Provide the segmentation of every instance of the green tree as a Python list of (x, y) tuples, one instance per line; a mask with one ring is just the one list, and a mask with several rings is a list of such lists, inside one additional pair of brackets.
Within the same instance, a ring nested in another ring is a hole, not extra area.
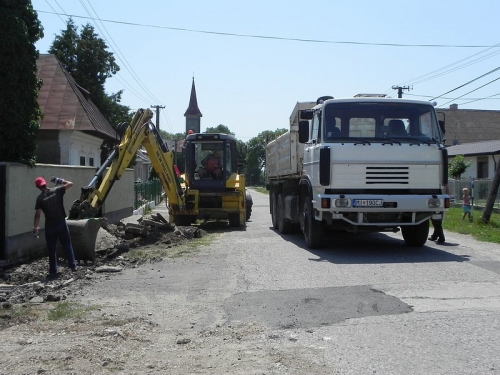
[(120, 123), (125, 122), (130, 123), (133, 117), (133, 113), (130, 112), (130, 108), (121, 104), (121, 95), (123, 94), (123, 90), (121, 90), (116, 93), (108, 95), (104, 98), (104, 107), (107, 114), (105, 116), (110, 124), (114, 127)]
[(462, 155), (456, 155), (452, 160), (449, 166), (448, 170), (449, 176), (453, 178), (454, 179), (460, 179), (461, 175), (466, 171), (466, 169), (470, 166), (471, 162), (465, 162), (464, 160), (464, 156)]
[(264, 183), (264, 178), (263, 171), (265, 167), (266, 157), (266, 145), (288, 130), (283, 128), (273, 131), (266, 131), (259, 133), (257, 137), (251, 138), (247, 144), (246, 163), (246, 168), (245, 172), (247, 181), (251, 184), (260, 184)]
[(205, 133), (219, 133), (235, 135), (235, 133), (231, 132), (228, 127), (222, 124), (217, 125), (219, 126), (213, 127), (207, 127), (205, 131)]
[(66, 28), (67, 29), (62, 31), (61, 35), (56, 36), (48, 52), (55, 55), (69, 73), (74, 77), (77, 73), (77, 46), (79, 37), (78, 34), (78, 30), (71, 18), (67, 21)]
[(0, 109), (0, 161), (18, 162), (32, 166), (36, 163), (36, 139), (41, 113), (37, 100), (38, 91), (42, 83), (37, 77), (36, 61), (38, 57), (38, 52), (33, 44), (43, 37), (43, 29), (30, 0), (0, 0), (0, 50), (3, 51), (0, 58)]
[(123, 90), (109, 95), (105, 93), (105, 84), (106, 80), (116, 74), (120, 69), (115, 60), (113, 53), (109, 52), (106, 42), (96, 34), (94, 27), (89, 23), (82, 28), (80, 35), (71, 17), (67, 22), (67, 27), (60, 35), (56, 36), (48, 52), (54, 54), (64, 67), (74, 78), (77, 84), (89, 92), (89, 97), (108, 121), (114, 126), (121, 122), (130, 122), (132, 118), (129, 107), (120, 104)]

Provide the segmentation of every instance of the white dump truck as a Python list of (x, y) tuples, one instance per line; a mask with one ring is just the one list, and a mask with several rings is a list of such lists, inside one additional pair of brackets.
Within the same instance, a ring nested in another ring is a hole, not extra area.
[(266, 145), (266, 174), (270, 203), (270, 210), (273, 226), (284, 234), (302, 230), (308, 248), (319, 248), (324, 244), (326, 232), (341, 230), (352, 232), (401, 232), (405, 243), (410, 246), (421, 246), (425, 244), (429, 231), (429, 219), (442, 220), (444, 213), (449, 206), (449, 196), (445, 193), (448, 179), (447, 151), (444, 145), (444, 121), (438, 121), (437, 113), (430, 102), (361, 94), (353, 98), (337, 99), (330, 97), (321, 97), (315, 102), (300, 102), (296, 104), (290, 117), (290, 130)]

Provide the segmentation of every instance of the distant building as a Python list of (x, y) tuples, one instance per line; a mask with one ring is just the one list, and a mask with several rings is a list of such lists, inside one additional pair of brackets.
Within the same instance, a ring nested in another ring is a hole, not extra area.
[(192, 85), (190, 99), (188, 107), (184, 115), (186, 118), (186, 129), (185, 131), (187, 135), (190, 130), (194, 133), (201, 133), (201, 120), (202, 114), (198, 106), (195, 85), (193, 76)]
[(99, 111), (89, 97), (89, 92), (80, 86), (64, 68), (53, 54), (41, 54), (37, 61), (37, 76), (43, 80), (43, 84), (39, 91), (38, 102), (43, 115), (37, 137), (37, 149), (36, 154), (38, 163), (65, 165), (74, 165), (98, 167), (101, 165), (101, 147), (104, 141), (118, 142), (118, 136), (112, 126)]
[(470, 165), (461, 177), (468, 179), (486, 179), (493, 178), (499, 162), (500, 160), (500, 140), (487, 140), (489, 141), (475, 142), (471, 142), (447, 147), (450, 162), (456, 155), (464, 155), (464, 162), (470, 162)]
[(446, 132), (445, 137), (447, 146), (463, 144), (473, 142), (489, 141), (491, 140), (500, 139), (500, 110), (485, 110), (463, 109), (458, 109), (458, 105), (453, 104), (447, 109), (436, 108), (439, 117), (440, 113), (444, 114), (445, 120)]

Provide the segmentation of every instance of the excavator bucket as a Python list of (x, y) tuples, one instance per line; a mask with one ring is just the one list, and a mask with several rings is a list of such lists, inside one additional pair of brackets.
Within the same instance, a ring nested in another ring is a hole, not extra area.
[(90, 218), (92, 219), (72, 220), (67, 220), (74, 252), (75, 259), (81, 261), (88, 261), (95, 262), (95, 251), (97, 235), (105, 219), (101, 218)]

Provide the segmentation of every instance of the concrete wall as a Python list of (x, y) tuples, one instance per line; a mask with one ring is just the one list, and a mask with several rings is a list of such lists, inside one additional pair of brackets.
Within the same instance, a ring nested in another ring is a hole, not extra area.
[(436, 112), (443, 112), (445, 115), (446, 137), (446, 145), (461, 144), (473, 142), (486, 141), (496, 139), (500, 139), (500, 111), (496, 110), (479, 110), (459, 109), (450, 105), (450, 109), (444, 109), (436, 108)]
[[(53, 175), (73, 182), (74, 186), (65, 193), (64, 204), (67, 215), (74, 200), (79, 199), (82, 187), (87, 186), (95, 174), (96, 169), (92, 167), (67, 166), (44, 164), (37, 164), (35, 168), (30, 168), (24, 165), (16, 163), (0, 163), (1, 169), (5, 177), (0, 176), (3, 195), (0, 200), (4, 202), (4, 208), (0, 209), (0, 231), (3, 235), (0, 244), (0, 258), (9, 260), (36, 254), (46, 249), (43, 229), (45, 224), (43, 214), (40, 224), (40, 239), (34, 238), (31, 233), (33, 225), (35, 201), (40, 192), (33, 183), (36, 177), (42, 176), (47, 180), (49, 187), (54, 185), (48, 181)], [(103, 206), (103, 216), (107, 218), (109, 223), (115, 223), (124, 218), (132, 215), (134, 203), (134, 173), (132, 169), (128, 169), (119, 181), (116, 181)]]

